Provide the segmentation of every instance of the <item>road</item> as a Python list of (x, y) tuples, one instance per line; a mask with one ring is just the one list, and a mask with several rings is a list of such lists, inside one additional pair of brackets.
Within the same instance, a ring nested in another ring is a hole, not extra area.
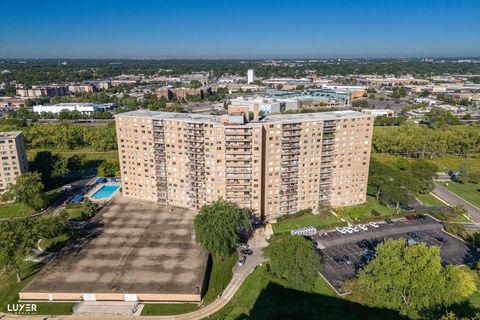
[(457, 195), (451, 192), (437, 183), (434, 183), (434, 188), (433, 193), (448, 203), (453, 205), (457, 204), (461, 204), (465, 206), (469, 213), (471, 219), (476, 222), (480, 222), (480, 209), (475, 206)]

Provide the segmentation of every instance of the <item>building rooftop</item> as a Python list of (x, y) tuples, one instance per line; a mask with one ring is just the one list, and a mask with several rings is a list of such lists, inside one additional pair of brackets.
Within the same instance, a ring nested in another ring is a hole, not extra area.
[[(177, 120), (181, 121), (203, 123), (220, 124), (224, 124), (228, 122), (226, 116), (220, 116), (189, 113), (177, 113), (169, 112), (153, 111), (142, 109), (118, 114), (114, 116), (116, 117), (149, 118), (157, 120)], [(316, 121), (333, 120), (351, 118), (357, 118), (370, 117), (370, 115), (363, 114), (363, 113), (350, 110), (346, 110), (342, 111), (324, 112), (291, 114), (269, 115), (261, 119), (258, 123), (294, 122), (309, 121)], [(255, 124), (256, 122), (251, 121), (245, 125)]]
[(14, 138), (21, 134), (23, 132), (21, 131), (11, 131), (9, 132), (0, 132), (0, 140), (5, 139), (9, 139)]

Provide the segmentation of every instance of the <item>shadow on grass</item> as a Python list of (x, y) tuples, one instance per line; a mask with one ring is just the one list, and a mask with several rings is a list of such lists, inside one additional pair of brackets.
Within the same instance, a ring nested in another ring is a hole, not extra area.
[(330, 319), (334, 320), (353, 319), (377, 319), (381, 320), (388, 319), (404, 319), (397, 312), (389, 310), (368, 307), (341, 298), (337, 298), (325, 295), (303, 292), (283, 287), (283, 286), (270, 282), (264, 290), (259, 295), (254, 306), (250, 311), (250, 315), (242, 314), (236, 319), (270, 319), (275, 320), (284, 319), (288, 320), (295, 319)]

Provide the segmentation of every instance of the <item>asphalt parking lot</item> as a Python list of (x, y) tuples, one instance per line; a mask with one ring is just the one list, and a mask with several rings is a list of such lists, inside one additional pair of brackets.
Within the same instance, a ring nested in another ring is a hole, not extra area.
[[(428, 245), (436, 245), (441, 247), (441, 256), (443, 264), (448, 265), (459, 265), (472, 263), (478, 260), (479, 256), (476, 249), (442, 231), (442, 224), (428, 217), (422, 220), (409, 221), (405, 219), (394, 221), (394, 224), (388, 224), (381, 222), (378, 228), (369, 227), (367, 231), (362, 231), (352, 234), (342, 234), (337, 231), (326, 232), (312, 238), (318, 243), (319, 251), (323, 261), (323, 267), (322, 274), (339, 293), (346, 293), (342, 286), (342, 282), (347, 279), (352, 278), (356, 273), (364, 264), (362, 256), (366, 251), (356, 243), (364, 239), (370, 242), (379, 242), (385, 239), (412, 238), (413, 235), (418, 238), (418, 242), (424, 242)], [(352, 264), (339, 263), (338, 260), (347, 255)], [(438, 240), (436, 240), (441, 238), (446, 239), (444, 243)]]

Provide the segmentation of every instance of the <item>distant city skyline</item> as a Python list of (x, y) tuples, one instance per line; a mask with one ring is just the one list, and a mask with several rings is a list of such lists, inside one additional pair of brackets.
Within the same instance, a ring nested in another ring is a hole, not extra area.
[(476, 16), (480, 9), (480, 2), (468, 0), (455, 2), (442, 0), (406, 1), (288, 1), (143, 1), (109, 0), (83, 5), (76, 2), (38, 1), (28, 0), (20, 2), (4, 0), (0, 12), (0, 58), (42, 58), (165, 59), (289, 59), (355, 58), (446, 57), (480, 57), (480, 43), (477, 39), (480, 31), (480, 20)]

